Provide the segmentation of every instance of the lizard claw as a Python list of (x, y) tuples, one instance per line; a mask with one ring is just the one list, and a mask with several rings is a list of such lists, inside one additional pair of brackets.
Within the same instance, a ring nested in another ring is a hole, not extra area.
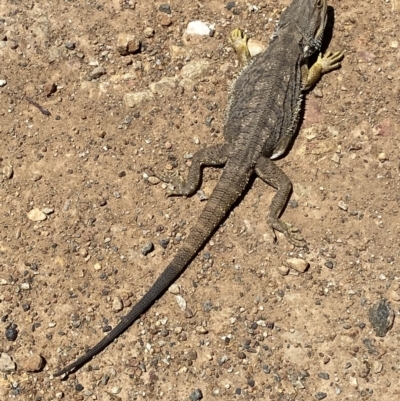
[(291, 225), (280, 220), (276, 219), (277, 220), (269, 220), (268, 223), (273, 233), (274, 239), (276, 240), (275, 230), (280, 232), (285, 235), (288, 242), (296, 247), (306, 247), (307, 243), (301, 234), (299, 229)]

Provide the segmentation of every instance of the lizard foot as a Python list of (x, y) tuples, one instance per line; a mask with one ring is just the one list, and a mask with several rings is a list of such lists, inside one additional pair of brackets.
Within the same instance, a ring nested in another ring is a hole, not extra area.
[(231, 45), (237, 54), (239, 61), (242, 66), (246, 65), (249, 61), (251, 57), (249, 51), (247, 44), (248, 40), (247, 34), (246, 36), (241, 29), (237, 28), (230, 33), (229, 38)]
[(175, 196), (188, 196), (192, 194), (185, 180), (179, 175), (174, 175), (172, 174), (168, 175), (164, 175), (157, 172), (158, 171), (151, 170), (151, 174), (159, 179), (165, 183), (170, 184), (166, 191), (166, 197)]
[(341, 64), (342, 63), (340, 63), (344, 56), (344, 52), (339, 52), (331, 53), (333, 52), (328, 52), (323, 57), (320, 53), (316, 62), (317, 63), (321, 66), (322, 74), (328, 73), (329, 72), (338, 68), (340, 68)]
[(289, 243), (297, 247), (306, 247), (307, 244), (305, 240), (302, 236), (299, 229), (296, 228), (285, 222), (275, 219), (277, 220), (269, 220), (268, 223), (272, 231), (275, 241), (276, 237), (275, 230), (280, 232), (284, 234)]

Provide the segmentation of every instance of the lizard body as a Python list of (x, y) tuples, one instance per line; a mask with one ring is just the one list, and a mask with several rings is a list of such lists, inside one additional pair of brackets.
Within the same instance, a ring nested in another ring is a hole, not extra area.
[(193, 157), (186, 181), (174, 181), (175, 189), (168, 195), (194, 195), (201, 179), (201, 166), (225, 166), (221, 177), (200, 216), (186, 240), (173, 259), (148, 291), (110, 333), (84, 355), (54, 375), (58, 376), (76, 370), (109, 345), (149, 308), (181, 274), (196, 256), (243, 193), (254, 174), (277, 190), (271, 203), (267, 219), (270, 229), (282, 232), (293, 246), (305, 246), (305, 241), (294, 229), (279, 218), (290, 196), (292, 185), (288, 177), (272, 160), (283, 154), (288, 148), (296, 133), (304, 91), (313, 85), (324, 73), (339, 67), (342, 53), (329, 54), (324, 58), (319, 57), (317, 63), (308, 70), (307, 64), (309, 57), (319, 51), (326, 22), (327, 0), (295, 0), (283, 12), (267, 49), (255, 57), (251, 62), (245, 38), (239, 29), (231, 33), (232, 43), (242, 63), (246, 65), (232, 87), (224, 131), (225, 143), (200, 150)]

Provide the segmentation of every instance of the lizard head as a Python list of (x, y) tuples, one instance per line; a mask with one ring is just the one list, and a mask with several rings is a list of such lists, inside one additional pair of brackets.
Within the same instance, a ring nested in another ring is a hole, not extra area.
[(304, 57), (308, 57), (320, 50), (327, 17), (327, 0), (293, 0), (292, 4), (283, 11), (278, 26), (278, 30), (287, 27), (290, 29), (297, 29), (301, 35), (301, 41), (300, 45), (302, 46)]

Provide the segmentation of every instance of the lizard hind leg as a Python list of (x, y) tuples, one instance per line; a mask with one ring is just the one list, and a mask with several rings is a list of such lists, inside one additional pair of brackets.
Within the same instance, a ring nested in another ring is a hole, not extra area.
[(268, 224), (272, 231), (274, 239), (276, 239), (275, 230), (283, 233), (289, 242), (296, 247), (302, 247), (306, 246), (306, 242), (302, 236), (299, 230), (287, 223), (279, 219), (280, 216), (290, 196), (292, 189), (292, 183), (282, 170), (271, 160), (265, 157), (260, 157), (257, 162), (255, 167), (255, 171), (258, 177), (277, 190), (275, 195), (272, 200), (269, 211), (268, 220)]
[(167, 196), (190, 196), (194, 194), (200, 185), (201, 177), (201, 166), (221, 166), (225, 164), (231, 151), (232, 145), (230, 144), (221, 144), (219, 145), (213, 146), (206, 148), (200, 150), (194, 154), (187, 178), (186, 180), (179, 176), (164, 176), (157, 173), (153, 172), (154, 175), (164, 182), (172, 184), (173, 189), (167, 189)]

